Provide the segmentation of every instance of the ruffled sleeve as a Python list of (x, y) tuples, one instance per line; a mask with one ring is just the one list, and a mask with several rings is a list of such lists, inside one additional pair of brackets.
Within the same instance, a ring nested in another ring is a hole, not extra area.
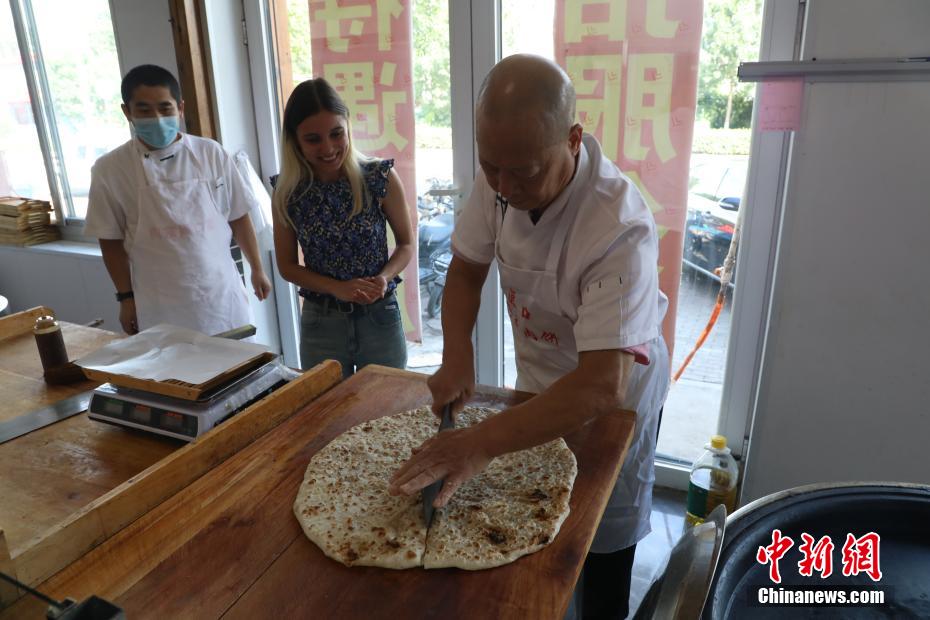
[(365, 163), (363, 166), (364, 173), (370, 194), (379, 204), (386, 195), (389, 171), (394, 167), (394, 159), (384, 159)]

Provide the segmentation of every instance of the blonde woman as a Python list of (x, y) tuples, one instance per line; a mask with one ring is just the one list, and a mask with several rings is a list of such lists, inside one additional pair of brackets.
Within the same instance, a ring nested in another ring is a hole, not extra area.
[[(283, 278), (299, 286), (303, 302), (300, 345), (301, 365), (306, 369), (327, 358), (341, 362), (344, 378), (370, 363), (403, 368), (407, 358), (401, 315), (395, 293), (400, 274), (413, 255), (413, 232), (403, 189), (392, 160), (371, 159), (353, 150), (349, 110), (333, 88), (321, 77), (298, 84), (285, 107), (282, 141), (282, 171), (274, 182), (274, 237), (277, 266)], [(397, 244), (392, 253), (388, 254), (386, 227), (390, 226)], [(305, 266), (298, 262), (298, 246), (302, 249)]]

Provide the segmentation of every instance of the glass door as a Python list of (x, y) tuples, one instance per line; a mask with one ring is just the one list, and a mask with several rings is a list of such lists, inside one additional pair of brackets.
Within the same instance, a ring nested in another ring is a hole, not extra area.
[[(761, 0), (707, 0), (702, 4), (652, 0), (613, 3), (554, 0), (500, 0), (502, 54), (531, 53), (554, 59), (565, 67), (574, 82), (578, 99), (578, 121), (600, 140), (606, 154), (640, 187), (656, 218), (660, 237), (660, 286), (671, 300), (664, 333), (673, 350), (672, 371), (684, 370), (673, 385), (664, 410), (658, 447), (659, 458), (684, 469), (698, 456), (711, 435), (718, 432), (734, 282), (721, 286), (720, 271), (733, 238), (747, 178), (752, 91), (735, 80), (738, 62), (757, 59), (762, 16)], [(509, 328), (505, 339), (504, 384), (513, 385), (516, 379)], [(700, 349), (694, 351), (719, 301), (718, 317)]]
[(279, 114), (295, 84), (319, 75), (331, 82), (351, 109), (356, 148), (370, 155), (395, 158), (395, 168), (401, 176), (418, 234), (417, 255), (405, 272), (401, 293), (408, 343), (408, 369), (432, 374), (442, 362), (441, 303), (446, 273), (451, 257), (451, 237), (454, 224), (454, 213), (461, 191), (455, 187), (453, 169), (449, 7), (447, 0), (418, 0), (393, 6), (373, 0), (342, 7), (336, 3), (309, 3), (305, 0), (272, 0), (270, 14), (277, 61), (277, 90)]

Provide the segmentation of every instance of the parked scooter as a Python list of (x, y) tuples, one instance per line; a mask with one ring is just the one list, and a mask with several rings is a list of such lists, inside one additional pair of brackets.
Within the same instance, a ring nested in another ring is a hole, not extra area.
[(452, 200), (450, 196), (434, 196), (428, 195), (418, 197), (418, 261), (419, 281), (425, 302), (425, 309), (428, 317), (433, 318), (438, 315), (441, 304), (442, 291), (444, 287), (446, 272), (451, 261), (451, 241), (454, 217)]

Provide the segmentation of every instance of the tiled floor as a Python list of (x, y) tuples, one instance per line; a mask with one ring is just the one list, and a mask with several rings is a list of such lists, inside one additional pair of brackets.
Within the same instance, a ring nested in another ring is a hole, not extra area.
[(637, 545), (632, 578), (630, 604), (631, 615), (635, 612), (659, 569), (663, 567), (670, 551), (678, 541), (684, 531), (684, 521), (686, 492), (656, 486), (654, 490), (651, 520), (652, 532)]

